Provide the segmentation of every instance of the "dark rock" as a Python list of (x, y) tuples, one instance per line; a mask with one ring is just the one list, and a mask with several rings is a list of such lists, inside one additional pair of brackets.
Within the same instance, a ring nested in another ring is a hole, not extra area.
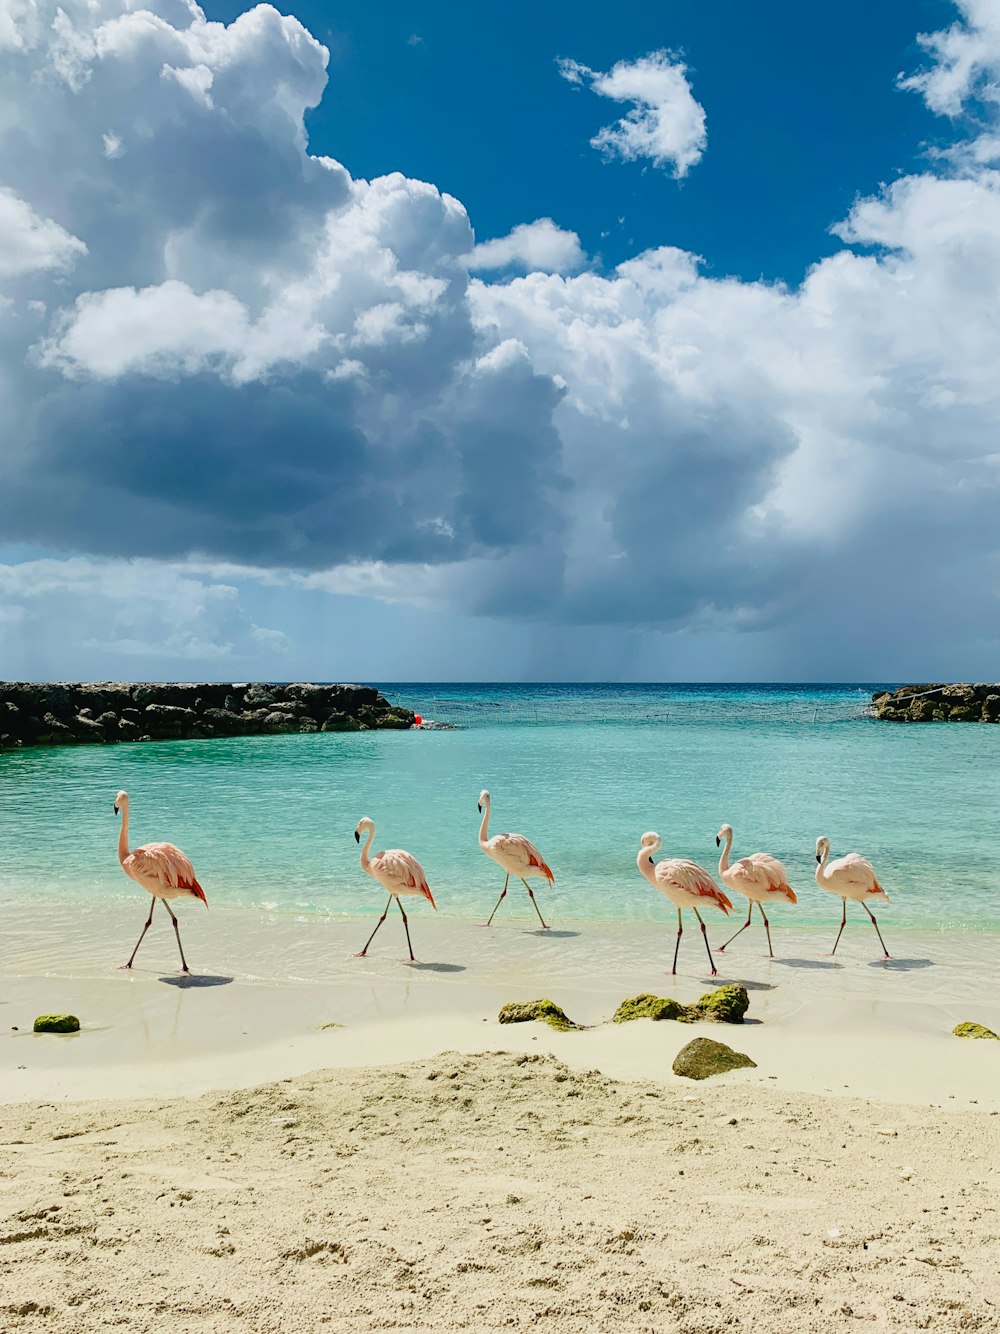
[(676, 1075), (696, 1080), (700, 1080), (740, 1068), (756, 1068), (756, 1062), (744, 1054), (736, 1051), (724, 1044), (701, 1036), (685, 1045), (674, 1059), (672, 1070)]
[(1000, 723), (1000, 685), (993, 683), (940, 683), (904, 686), (892, 692), (880, 691), (873, 693), (872, 708), (877, 718), (896, 722), (926, 722), (943, 720), (961, 722), (978, 721)]
[(391, 705), (372, 687), (310, 684), (140, 683), (109, 682), (43, 684), (17, 682), (0, 684), (0, 747), (197, 737), (369, 730), (373, 728), (408, 728), (414, 724), (411, 712)]

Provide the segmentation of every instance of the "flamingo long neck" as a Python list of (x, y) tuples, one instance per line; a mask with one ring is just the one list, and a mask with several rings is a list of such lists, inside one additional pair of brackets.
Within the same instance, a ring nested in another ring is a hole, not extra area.
[(368, 831), (366, 839), (361, 849), (360, 856), (360, 863), (363, 871), (368, 873), (370, 865), (370, 852), (374, 838), (374, 826), (371, 826)]
[(636, 861), (638, 869), (652, 884), (656, 884), (655, 867), (653, 860), (653, 853), (658, 850), (659, 844), (652, 847), (644, 846), (640, 848)]
[(129, 855), (128, 836), (128, 830), (129, 810), (127, 802), (120, 805), (121, 819), (118, 846), (118, 858), (121, 865), (125, 860)]
[(488, 840), (488, 826), (490, 815), (490, 801), (488, 797), (483, 804), (483, 811), (481, 824), (478, 841), (481, 846), (485, 845)]
[(816, 882), (821, 885), (826, 878), (825, 873), (826, 865), (829, 857), (830, 849), (827, 844), (822, 850), (821, 859), (816, 868), (815, 875)]
[(733, 839), (733, 834), (731, 829), (726, 835), (719, 862), (718, 868), (720, 876), (730, 869), (729, 857)]

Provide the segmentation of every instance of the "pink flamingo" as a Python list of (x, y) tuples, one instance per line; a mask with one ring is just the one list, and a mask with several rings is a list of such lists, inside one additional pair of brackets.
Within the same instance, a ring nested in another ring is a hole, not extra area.
[(842, 920), (831, 955), (834, 955), (846, 923), (846, 904), (848, 899), (861, 903), (870, 918), (878, 936), (885, 959), (890, 958), (876, 920), (867, 904), (867, 900), (876, 899), (889, 903), (888, 895), (878, 882), (874, 867), (867, 859), (856, 853), (850, 853), (829, 863), (830, 843), (828, 838), (821, 836), (816, 841), (816, 860), (818, 864), (815, 874), (816, 882), (821, 888), (841, 897), (843, 904)]
[(152, 896), (150, 912), (133, 952), (124, 968), (131, 969), (138, 949), (151, 924), (156, 902), (161, 900), (172, 921), (180, 954), (183, 973), (189, 973), (180, 938), (178, 920), (166, 900), (185, 897), (200, 899), (207, 906), (206, 896), (197, 879), (190, 859), (175, 845), (164, 842), (147, 843), (130, 852), (128, 846), (129, 797), (123, 789), (116, 794), (114, 807), (115, 813), (121, 812), (121, 824), (118, 845), (118, 858), (125, 873)]
[(753, 906), (758, 905), (766, 930), (770, 957), (774, 958), (768, 922), (763, 906), (764, 902), (797, 902), (797, 896), (788, 883), (786, 870), (781, 862), (767, 853), (756, 853), (738, 860), (730, 866), (729, 856), (733, 840), (733, 828), (728, 824), (723, 824), (716, 838), (717, 847), (725, 840), (718, 867), (720, 876), (729, 889), (748, 898), (748, 916), (746, 921), (732, 937), (719, 947), (717, 952), (723, 952), (739, 934), (750, 926)]
[(732, 906), (730, 900), (717, 886), (709, 873), (692, 861), (678, 858), (668, 858), (658, 863), (653, 862), (653, 854), (661, 848), (662, 840), (656, 832), (643, 833), (637, 860), (638, 869), (652, 885), (674, 903), (678, 912), (678, 927), (672, 971), (676, 975), (680, 940), (683, 932), (682, 913), (683, 908), (692, 908), (699, 922), (709, 959), (712, 976), (717, 976), (717, 972), (707, 937), (707, 930), (699, 912), (699, 906), (711, 904), (727, 915)]
[(423, 896), (436, 911), (436, 905), (421, 865), (410, 853), (397, 849), (389, 849), (370, 855), (375, 829), (374, 822), (367, 816), (359, 821), (354, 837), (360, 845), (362, 833), (367, 833), (367, 838), (360, 855), (360, 863), (363, 871), (377, 881), (388, 891), (390, 896), (384, 911), (366, 944), (356, 957), (364, 957), (377, 931), (384, 922), (394, 897), (402, 915), (411, 962), (415, 961), (409, 934), (407, 917), (400, 901), (400, 895)]
[(509, 878), (512, 873), (523, 882), (544, 930), (549, 929), (543, 918), (528, 881), (528, 877), (535, 878), (544, 877), (550, 885), (554, 883), (554, 875), (536, 846), (523, 835), (510, 833), (500, 833), (488, 838), (488, 827), (491, 805), (490, 793), (484, 789), (479, 796), (478, 809), (483, 814), (478, 840), (481, 850), (505, 871), (505, 880), (503, 890), (486, 924), (490, 926), (497, 910), (507, 893)]

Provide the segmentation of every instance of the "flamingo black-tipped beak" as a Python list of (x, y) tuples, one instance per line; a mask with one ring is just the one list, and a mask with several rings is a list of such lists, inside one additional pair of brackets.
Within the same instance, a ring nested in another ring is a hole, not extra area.
[(715, 840), (717, 848), (721, 845), (721, 841), (719, 837), (717, 835)]
[(354, 832), (354, 836), (357, 843), (360, 843), (360, 834), (356, 829)]
[(481, 803), (477, 803), (477, 809), (480, 814), (482, 811), (482, 805)]
[(114, 807), (114, 813), (117, 815), (119, 812), (119, 808), (117, 804), (115, 804)]
[(816, 862), (818, 863), (822, 860), (821, 856), (818, 852), (815, 857)]

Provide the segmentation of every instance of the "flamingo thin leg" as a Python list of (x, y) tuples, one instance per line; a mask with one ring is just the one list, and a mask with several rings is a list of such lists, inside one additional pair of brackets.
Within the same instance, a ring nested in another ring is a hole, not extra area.
[(524, 883), (540, 921), (543, 929), (548, 929), (548, 927), (544, 920), (536, 902), (534, 894), (528, 882), (522, 878), (522, 883)]
[(678, 907), (678, 926), (672, 970), (672, 974), (676, 975), (677, 969), (677, 964), (680, 942), (683, 931), (683, 927), (681, 909)]
[(136, 945), (128, 961), (123, 967), (125, 969), (131, 969), (138, 949), (141, 944), (143, 939), (151, 924), (154, 910), (157, 900), (154, 895), (151, 905), (150, 912)]
[(834, 955), (846, 923), (846, 898), (842, 900), (843, 908), (842, 918), (839, 931), (833, 948), (831, 952), (831, 957)]
[(762, 904), (758, 903), (758, 907), (764, 922), (768, 943), (769, 951), (769, 955), (772, 959), (774, 957), (769, 928), (769, 923), (763, 909)]
[(717, 969), (716, 969), (707, 936), (707, 928), (697, 909), (693, 909), (699, 922), (710, 964), (711, 976), (717, 976)]
[(888, 951), (883, 940), (876, 920), (874, 916), (868, 908), (866, 904), (862, 904), (871, 919), (876, 931), (886, 959), (890, 958)]
[(509, 872), (506, 877), (502, 892), (486, 924), (487, 926), (491, 925), (494, 916), (500, 905), (507, 893), (509, 878)]
[(752, 912), (753, 902), (749, 901), (748, 916), (746, 921), (729, 940), (719, 947), (717, 952), (723, 952), (734, 939), (746, 929), (750, 926)]
[(173, 924), (180, 954), (182, 965), (182, 971), (186, 974), (190, 972), (189, 968), (186, 962), (180, 938), (178, 920), (170, 908), (168, 903), (164, 899), (164, 906), (169, 914)]
[(415, 961), (415, 957), (413, 953), (408, 928), (408, 920), (398, 896), (396, 900), (402, 915), (409, 951), (410, 961)]
[(367, 951), (379, 928), (384, 922), (392, 901), (392, 896), (390, 895), (385, 909), (371, 935), (362, 950), (355, 957), (365, 957)]

